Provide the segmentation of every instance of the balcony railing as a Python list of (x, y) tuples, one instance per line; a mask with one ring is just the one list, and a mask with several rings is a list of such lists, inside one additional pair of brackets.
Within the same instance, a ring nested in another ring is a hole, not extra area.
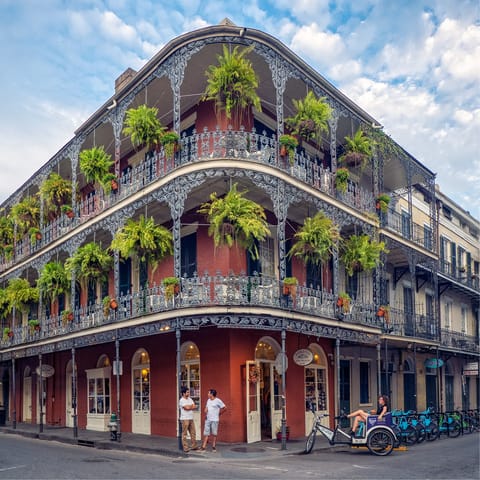
[(464, 333), (452, 331), (449, 329), (441, 329), (441, 345), (444, 346), (458, 349), (463, 351), (467, 351), (471, 352), (480, 353), (480, 349), (478, 337), (472, 335), (468, 335)]
[(469, 269), (464, 267), (460, 267), (444, 259), (440, 259), (439, 264), (439, 270), (446, 275), (458, 282), (469, 287), (479, 290), (480, 288), (480, 279), (479, 275), (474, 273)]
[(320, 160), (309, 155), (303, 149), (295, 154), (294, 163), (290, 164), (288, 157), (283, 157), (278, 154), (278, 145), (275, 136), (269, 137), (264, 133), (227, 130), (205, 131), (198, 133), (193, 131), (192, 135), (183, 134), (180, 150), (171, 157), (167, 157), (163, 149), (156, 152), (150, 152), (145, 155), (145, 161), (133, 167), (120, 177), (118, 190), (107, 195), (100, 191), (82, 200), (77, 206), (74, 219), (70, 219), (64, 214), (42, 227), (42, 239), (32, 245), (28, 236), (18, 241), (15, 246), (13, 261), (0, 255), (0, 272), (9, 268), (17, 262), (31, 255), (43, 247), (58, 239), (76, 227), (168, 174), (181, 166), (207, 160), (222, 159), (236, 159), (264, 164), (274, 167), (303, 182), (323, 193), (363, 212), (374, 212), (375, 204), (373, 194), (354, 183), (350, 182), (346, 193), (339, 193), (335, 187), (335, 176), (328, 168), (324, 168)]
[[(284, 295), (282, 285), (277, 279), (257, 275), (251, 276), (236, 275), (224, 276), (211, 276), (207, 275), (181, 279), (178, 294), (169, 294), (163, 285), (155, 285), (140, 291), (119, 296), (117, 310), (105, 309), (102, 302), (76, 309), (71, 320), (63, 319), (61, 315), (39, 316), (41, 322), (40, 331), (35, 331), (27, 325), (13, 327), (13, 336), (3, 339), (0, 344), (4, 348), (62, 335), (72, 332), (82, 331), (102, 325), (114, 324), (125, 320), (138, 319), (160, 312), (173, 312), (191, 307), (234, 306), (249, 308), (254, 307), (279, 309), (290, 314), (302, 314), (321, 319), (338, 320), (345, 324), (360, 325), (377, 328), (379, 332), (402, 337), (415, 338), (438, 341), (439, 336), (434, 319), (423, 315), (410, 315), (399, 309), (391, 308), (388, 317), (377, 317), (377, 310), (373, 304), (352, 299), (349, 309), (337, 308), (337, 298), (333, 293), (298, 285), (294, 295)], [(456, 341), (467, 340), (464, 349), (468, 351), (478, 351), (478, 344), (474, 348), (473, 337), (458, 335)]]

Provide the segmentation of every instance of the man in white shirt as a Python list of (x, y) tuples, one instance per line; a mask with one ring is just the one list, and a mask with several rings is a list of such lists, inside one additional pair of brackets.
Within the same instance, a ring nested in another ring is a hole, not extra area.
[(204, 432), (204, 440), (202, 446), (201, 451), (205, 451), (209, 440), (209, 436), (212, 435), (212, 452), (216, 452), (216, 442), (218, 431), (219, 419), (220, 415), (226, 411), (226, 407), (223, 401), (217, 397), (217, 393), (215, 389), (210, 389), (208, 392), (208, 398), (205, 409), (206, 417)]
[(181, 392), (182, 396), (179, 401), (180, 417), (182, 428), (182, 444), (184, 452), (189, 452), (190, 450), (187, 440), (187, 431), (190, 435), (191, 445), (191, 450), (198, 450), (196, 439), (196, 432), (193, 415), (193, 411), (197, 408), (193, 400), (190, 396), (190, 390), (186, 387), (182, 387)]

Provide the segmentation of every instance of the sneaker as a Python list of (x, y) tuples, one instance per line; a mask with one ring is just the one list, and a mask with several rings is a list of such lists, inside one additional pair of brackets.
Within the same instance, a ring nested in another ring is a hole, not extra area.
[(197, 451), (200, 450), (200, 447), (196, 446), (192, 448), (193, 451)]
[(218, 452), (217, 451), (217, 450), (214, 446), (212, 449), (213, 454), (214, 453)]
[(206, 450), (206, 448), (204, 447), (202, 447), (200, 448), (199, 449), (200, 452), (205, 452)]
[(184, 449), (184, 451), (183, 449), (184, 453), (189, 453), (190, 451), (190, 449)]

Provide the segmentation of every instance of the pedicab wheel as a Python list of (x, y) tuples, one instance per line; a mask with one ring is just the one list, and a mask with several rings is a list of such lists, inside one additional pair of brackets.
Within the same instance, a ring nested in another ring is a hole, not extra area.
[(394, 437), (390, 431), (383, 429), (376, 429), (368, 435), (367, 440), (367, 446), (370, 452), (376, 455), (381, 456), (385, 456), (389, 454), (393, 451), (394, 445)]
[(308, 436), (306, 442), (305, 446), (304, 453), (309, 454), (312, 450), (314, 446), (316, 437), (316, 431), (314, 430), (312, 430)]

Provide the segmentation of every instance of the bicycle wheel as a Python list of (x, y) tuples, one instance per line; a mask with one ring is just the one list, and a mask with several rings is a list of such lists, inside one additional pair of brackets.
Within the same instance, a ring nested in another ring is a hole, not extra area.
[(304, 451), (305, 454), (309, 454), (312, 450), (314, 446), (316, 437), (316, 430), (314, 427), (310, 433), (307, 438)]
[(417, 431), (417, 443), (421, 443), (426, 439), (427, 433), (425, 427), (421, 424), (417, 424), (415, 427)]
[(448, 436), (454, 438), (458, 437), (460, 435), (461, 431), (461, 426), (459, 422), (457, 421), (451, 422), (453, 423), (448, 424)]
[(435, 441), (440, 436), (440, 432), (436, 423), (431, 423), (426, 429), (427, 436), (426, 437), (427, 441)]
[(370, 452), (376, 455), (381, 456), (385, 456), (391, 453), (394, 447), (394, 438), (392, 434), (387, 430), (383, 429), (375, 429), (372, 433), (368, 435), (367, 442), (367, 446)]
[(417, 431), (412, 425), (408, 425), (402, 432), (402, 437), (406, 445), (412, 445), (417, 442), (418, 434), (417, 436)]

